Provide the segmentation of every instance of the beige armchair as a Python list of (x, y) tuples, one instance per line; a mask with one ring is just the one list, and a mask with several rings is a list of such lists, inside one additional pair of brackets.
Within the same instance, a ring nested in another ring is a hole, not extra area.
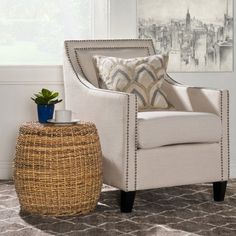
[(163, 90), (168, 96), (169, 102), (175, 107), (177, 111), (166, 111), (138, 112), (136, 95), (132, 94), (106, 90), (98, 88), (98, 80), (92, 60), (92, 55), (101, 55), (128, 58), (153, 55), (155, 51), (151, 40), (130, 39), (132, 40), (99, 40), (65, 41), (64, 79), (66, 108), (73, 110), (76, 118), (96, 123), (100, 138), (103, 154), (103, 171), (104, 183), (117, 187), (121, 190), (121, 212), (131, 212), (133, 205), (136, 190), (140, 190), (172, 186), (209, 182), (213, 182), (214, 198), (215, 202), (224, 200), (227, 181), (229, 177), (229, 96), (228, 90), (223, 90), (193, 87), (181, 85), (169, 77), (164, 81)]

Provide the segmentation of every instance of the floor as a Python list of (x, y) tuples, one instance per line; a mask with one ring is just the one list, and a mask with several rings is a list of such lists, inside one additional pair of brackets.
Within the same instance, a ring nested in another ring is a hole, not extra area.
[(77, 235), (81, 236), (86, 235), (98, 236), (115, 235), (136, 235), (181, 236), (206, 235), (213, 236), (219, 235), (224, 236), (236, 235), (236, 180), (229, 182), (227, 190), (227, 196), (224, 202), (220, 203), (216, 203), (212, 201), (212, 187), (210, 184), (198, 185), (192, 185), (144, 191), (139, 191), (137, 194), (133, 213), (129, 214), (121, 214), (118, 207), (119, 191), (105, 185), (98, 205), (95, 211), (89, 215), (69, 217), (42, 217), (21, 212), (14, 187), (13, 183), (9, 181), (0, 181), (0, 235), (19, 236), (70, 235)]

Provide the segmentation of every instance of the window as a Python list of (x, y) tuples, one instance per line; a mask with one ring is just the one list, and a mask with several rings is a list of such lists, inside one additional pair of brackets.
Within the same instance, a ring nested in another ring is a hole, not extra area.
[(63, 46), (64, 39), (76, 39), (91, 38), (91, 0), (8, 0), (0, 0), (0, 65), (47, 65), (62, 64)]

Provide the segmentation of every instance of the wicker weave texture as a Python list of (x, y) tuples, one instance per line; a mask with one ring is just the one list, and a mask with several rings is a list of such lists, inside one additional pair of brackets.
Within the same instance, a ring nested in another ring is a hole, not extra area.
[(94, 124), (85, 122), (79, 124), (66, 126), (44, 125), (34, 122), (23, 124), (20, 128), (16, 149), (16, 154), (14, 162), (14, 178), (15, 186), (22, 210), (36, 214), (49, 215), (57, 215), (55, 216), (65, 215), (84, 214), (93, 210), (97, 204), (100, 195), (102, 183), (102, 156), (100, 143), (96, 128)]

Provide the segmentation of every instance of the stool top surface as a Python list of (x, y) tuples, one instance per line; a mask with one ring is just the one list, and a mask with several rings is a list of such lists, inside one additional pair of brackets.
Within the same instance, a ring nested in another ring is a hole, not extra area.
[(62, 135), (71, 134), (69, 133), (84, 135), (90, 133), (97, 133), (97, 130), (95, 124), (91, 122), (80, 121), (79, 123), (75, 124), (62, 124), (58, 125), (48, 123), (42, 124), (41, 123), (32, 121), (33, 122), (27, 122), (23, 123), (20, 127), (20, 134), (43, 135), (58, 134)]

